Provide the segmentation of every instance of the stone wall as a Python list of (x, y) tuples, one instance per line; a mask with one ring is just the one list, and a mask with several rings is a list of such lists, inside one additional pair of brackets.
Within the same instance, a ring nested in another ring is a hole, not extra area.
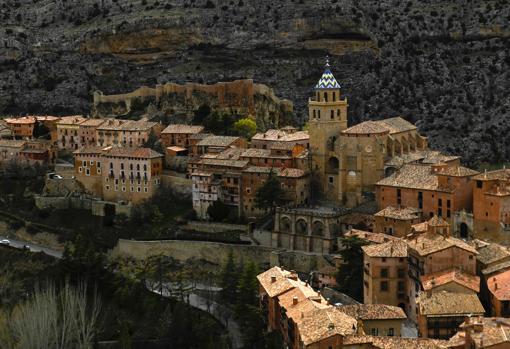
[(225, 262), (230, 251), (233, 251), (235, 259), (246, 261), (250, 260), (258, 264), (261, 268), (265, 268), (277, 265), (303, 273), (309, 273), (310, 271), (318, 269), (329, 264), (327, 260), (321, 255), (296, 251), (279, 251), (265, 246), (249, 245), (241, 245), (210, 242), (173, 240), (159, 241), (137, 241), (120, 239), (117, 245), (111, 253), (113, 255), (119, 255), (130, 256), (139, 259), (144, 259), (152, 255), (156, 255), (161, 254), (171, 256), (180, 261), (185, 261), (192, 258), (205, 259), (203, 260), (220, 265)]
[(187, 197), (191, 198), (192, 187), (192, 183), (191, 179), (186, 179), (188, 178), (162, 174), (164, 175), (161, 176), (162, 185), (167, 186), (171, 188), (176, 192)]
[(233, 224), (212, 222), (196, 221), (189, 221), (183, 228), (187, 230), (193, 230), (203, 232), (212, 233), (231, 232), (229, 231), (242, 232), (247, 232), (248, 228), (246, 225)]
[(48, 209), (70, 209), (68, 208), (77, 209), (90, 210), (92, 215), (99, 216), (106, 216), (105, 209), (107, 205), (113, 205), (115, 208), (115, 215), (123, 214), (129, 217), (131, 214), (132, 205), (123, 205), (116, 203), (101, 201), (83, 197), (52, 197), (36, 195), (34, 198), (36, 207), (41, 210)]

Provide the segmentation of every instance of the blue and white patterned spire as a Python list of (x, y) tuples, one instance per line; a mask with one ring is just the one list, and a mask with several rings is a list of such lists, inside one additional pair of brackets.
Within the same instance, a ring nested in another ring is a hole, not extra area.
[(328, 56), (326, 60), (325, 70), (321, 78), (318, 82), (315, 87), (315, 89), (339, 89), (341, 88), (339, 84), (333, 75), (330, 69), (329, 58)]

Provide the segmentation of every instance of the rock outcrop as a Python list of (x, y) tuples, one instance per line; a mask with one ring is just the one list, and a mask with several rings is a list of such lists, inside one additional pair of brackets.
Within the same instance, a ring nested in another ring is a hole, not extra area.
[(322, 69), (325, 54), (330, 54), (336, 76), (349, 99), (351, 122), (400, 115), (418, 124), (421, 133), (428, 135), (432, 146), (465, 156), (470, 160), (507, 160), (510, 156), (509, 123), (505, 121), (510, 109), (510, 77), (509, 23), (510, 9), (507, 0), (379, 0), (57, 0), (4, 0), (0, 6), (0, 114), (35, 113), (89, 113), (92, 107), (92, 93), (98, 89), (107, 95), (129, 92), (141, 87), (169, 83), (211, 83), (249, 78), (274, 88), (276, 94), (294, 102), (297, 122), (305, 122), (307, 98)]
[(214, 111), (237, 114), (254, 118), (261, 129), (284, 126), (292, 122), (293, 104), (289, 101), (278, 98), (268, 86), (261, 84), (254, 84), (251, 79), (228, 82), (223, 82), (209, 85), (190, 83), (183, 85), (169, 83), (151, 88), (145, 86), (125, 94), (105, 95), (98, 91), (94, 92), (92, 115), (100, 117), (134, 117), (156, 111), (160, 114), (168, 116), (170, 120), (175, 119), (190, 122), (195, 111), (202, 105), (207, 105)]

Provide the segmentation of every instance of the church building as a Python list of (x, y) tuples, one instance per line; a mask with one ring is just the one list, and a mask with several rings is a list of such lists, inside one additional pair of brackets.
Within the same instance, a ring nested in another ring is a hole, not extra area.
[(337, 203), (341, 203), (349, 207), (354, 207), (362, 202), (362, 192), (374, 192), (374, 184), (389, 174), (388, 170), (392, 169), (397, 159), (403, 162), (418, 162), (422, 159), (427, 158), (427, 139), (419, 134), (416, 126), (400, 117), (396, 117), (377, 121), (366, 121), (348, 128), (348, 103), (347, 98), (341, 95), (341, 87), (335, 78), (327, 61), (324, 73), (315, 87), (315, 95), (309, 99), (309, 123), (310, 149), (312, 156), (312, 174), (322, 186), (324, 199)]

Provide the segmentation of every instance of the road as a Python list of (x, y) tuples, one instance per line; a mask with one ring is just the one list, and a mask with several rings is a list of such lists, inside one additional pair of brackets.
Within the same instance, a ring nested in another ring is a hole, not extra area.
[(62, 258), (63, 254), (61, 251), (59, 251), (45, 247), (40, 245), (22, 241), (9, 238), (2, 236), (0, 236), (0, 240), (4, 240), (5, 239), (9, 240), (10, 244), (9, 245), (16, 248), (23, 249), (25, 245), (29, 247), (31, 252), (42, 252), (50, 256), (60, 259)]
[[(242, 336), (239, 324), (235, 321), (233, 311), (227, 307), (210, 299), (205, 296), (197, 293), (200, 291), (215, 292), (219, 292), (221, 288), (199, 284), (193, 284), (192, 288), (188, 288), (189, 292), (184, 297), (186, 303), (193, 307), (209, 313), (211, 315), (224, 325), (229, 334), (233, 349), (238, 349), (243, 347), (242, 342)], [(177, 284), (169, 283), (164, 284), (162, 290), (160, 290), (157, 283), (147, 283), (146, 288), (155, 293), (164, 295), (162, 297), (176, 298), (176, 288)]]

